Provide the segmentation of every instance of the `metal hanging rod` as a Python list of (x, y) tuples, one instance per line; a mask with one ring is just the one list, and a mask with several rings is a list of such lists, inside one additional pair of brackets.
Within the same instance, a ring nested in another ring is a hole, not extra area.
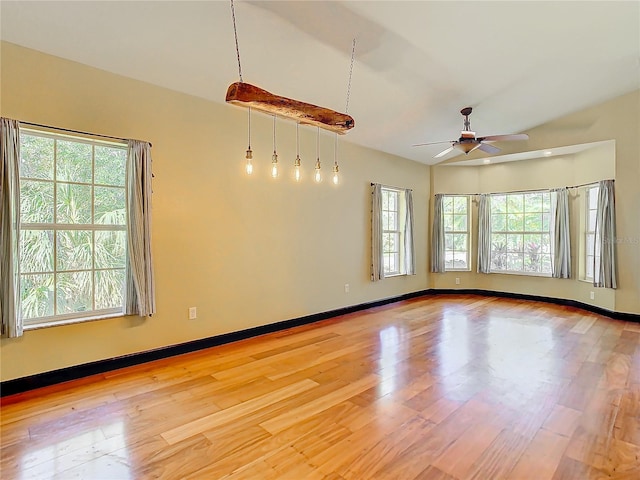
[[(76, 130), (53, 126), (46, 125), (35, 123), (29, 122), (19, 121), (20, 125), (26, 125), (34, 127), (42, 128), (59, 131), (78, 134), (87, 136), (104, 138), (113, 140), (117, 140), (123, 142), (128, 142), (129, 139), (118, 137)], [(150, 142), (148, 143), (152, 146)]]

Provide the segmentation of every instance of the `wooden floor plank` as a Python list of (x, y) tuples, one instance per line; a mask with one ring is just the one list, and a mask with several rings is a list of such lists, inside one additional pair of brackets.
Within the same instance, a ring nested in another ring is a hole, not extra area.
[(352, 313), (312, 324), (3, 398), (0, 419), (0, 475), (3, 479), (148, 478), (322, 480), (417, 479), (442, 480), (493, 479), (590, 479), (638, 480), (640, 470), (640, 324), (614, 320), (575, 308), (516, 299), (460, 294), (422, 297)]

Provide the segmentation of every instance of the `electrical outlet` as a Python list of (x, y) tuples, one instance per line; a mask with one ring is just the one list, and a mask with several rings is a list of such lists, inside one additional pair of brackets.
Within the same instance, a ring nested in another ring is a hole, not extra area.
[(345, 284), (344, 285), (344, 291), (345, 293), (349, 293), (350, 289), (350, 285), (347, 283)]
[(458, 277), (455, 278), (455, 283), (456, 285), (460, 285), (460, 278)]
[(595, 299), (595, 293), (594, 291), (590, 291), (590, 299), (593, 300)]
[(197, 308), (195, 307), (190, 307), (188, 310), (188, 317), (191, 321), (192, 320), (197, 318)]

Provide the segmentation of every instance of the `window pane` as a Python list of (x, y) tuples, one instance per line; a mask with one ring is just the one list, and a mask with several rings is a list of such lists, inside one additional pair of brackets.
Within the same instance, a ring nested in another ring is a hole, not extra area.
[(54, 276), (51, 272), (51, 274), (31, 275), (21, 275), (21, 282), (20, 286), (21, 292), (21, 307), (22, 317), (24, 320), (53, 315), (54, 311), (53, 280)]
[(20, 180), (21, 222), (26, 223), (49, 223), (53, 222), (53, 183), (40, 181)]
[(119, 225), (126, 225), (126, 219), (125, 191), (123, 188), (105, 187), (94, 187), (95, 203), (95, 218), (94, 223), (98, 224)]
[(494, 231), (506, 231), (506, 215), (504, 214), (494, 214), (491, 216), (492, 222), (491, 229)]
[(54, 151), (54, 140), (49, 138), (38, 137), (20, 133), (20, 176), (28, 178), (48, 179), (53, 180)]
[(21, 230), (20, 235), (20, 268), (22, 273), (39, 272), (53, 272), (53, 231), (49, 230)]
[(455, 215), (453, 218), (453, 227), (455, 231), (467, 231), (467, 216), (465, 215)]
[(80, 224), (86, 224), (91, 223), (91, 205), (92, 201), (91, 194), (92, 187), (87, 185), (77, 185), (65, 183), (57, 183), (57, 223)]
[(115, 270), (103, 270), (95, 272), (95, 309), (101, 309), (123, 307), (123, 302), (125, 283), (125, 269), (117, 269)]
[(454, 235), (449, 233), (444, 234), (445, 242), (445, 251), (454, 249)]
[(589, 204), (590, 208), (596, 208), (598, 195), (599, 193), (599, 187), (594, 187), (589, 189)]
[(57, 140), (57, 154), (56, 158), (57, 172), (57, 181), (63, 181), (87, 183), (91, 183), (92, 179), (92, 146), (88, 144), (61, 140)]
[(543, 230), (542, 214), (538, 213), (532, 214), (529, 213), (524, 215), (524, 230), (530, 232), (539, 232)]
[(540, 272), (543, 273), (550, 274), (552, 271), (552, 263), (550, 254), (546, 254), (541, 256), (541, 263)]
[(397, 208), (397, 193), (395, 192), (389, 192), (389, 201), (388, 199), (389, 205), (389, 210), (396, 210)]
[(520, 232), (524, 230), (524, 215), (520, 214), (514, 214), (510, 213), (507, 217), (507, 223), (508, 231), (513, 232)]
[(524, 255), (517, 253), (507, 253), (507, 270), (512, 271), (522, 271), (524, 267)]
[[(541, 264), (542, 259), (541, 244), (540, 239), (533, 239), (529, 238), (525, 243), (524, 252), (525, 250), (524, 265), (526, 271), (535, 272), (539, 272)], [(526, 236), (529, 237), (534, 237), (532, 236)]]
[(508, 234), (507, 237), (507, 251), (510, 252), (519, 252), (517, 253), (523, 252), (523, 236), (516, 234)]
[(454, 255), (454, 267), (452, 268), (460, 269), (464, 269), (468, 268), (467, 259), (467, 252), (455, 252)]
[(390, 211), (388, 217), (389, 226), (388, 230), (399, 230), (397, 222), (398, 222), (397, 213), (393, 212)]
[(542, 193), (530, 193), (524, 195), (525, 211), (534, 213), (538, 212), (542, 212), (542, 200), (543, 196)]
[(545, 192), (547, 193), (542, 193), (542, 200), (543, 202), (542, 209), (547, 212), (550, 211), (551, 207), (551, 199), (550, 201), (551, 196), (549, 192)]
[(507, 196), (507, 208), (509, 213), (519, 213), (523, 212), (524, 208), (524, 198), (522, 194), (511, 194)]
[(547, 232), (550, 230), (550, 214), (548, 213), (543, 213), (542, 218), (542, 231)]
[(446, 216), (445, 214), (443, 218), (444, 222), (444, 228), (445, 232), (448, 231), (452, 231), (454, 227), (453, 224), (453, 215), (451, 215), (447, 214)]
[(595, 242), (595, 235), (593, 234), (588, 234), (586, 237), (586, 251), (589, 255), (593, 255), (594, 254)]
[(382, 198), (382, 209), (384, 210), (388, 210), (389, 208), (389, 191), (383, 189), (381, 192)]
[(454, 203), (454, 212), (458, 214), (466, 214), (467, 210), (467, 197), (459, 196), (461, 197), (453, 197)]
[(127, 152), (123, 149), (99, 146), (95, 146), (95, 183), (98, 184), (121, 186), (125, 186), (125, 177)]
[(467, 235), (465, 234), (455, 234), (454, 237), (454, 250), (462, 250), (466, 251), (467, 249)]
[(594, 257), (591, 255), (587, 255), (586, 260), (586, 277), (592, 279), (594, 274), (594, 265), (593, 267)]
[(76, 312), (82, 312), (92, 310), (92, 272), (74, 272), (72, 273), (60, 273), (57, 275), (56, 286), (57, 314), (62, 314)]
[(93, 264), (92, 253), (92, 231), (61, 230), (57, 232), (57, 270), (63, 271), (72, 270), (82, 270), (91, 269)]
[(495, 213), (506, 213), (506, 195), (494, 195), (490, 197), (491, 212)]
[(114, 268), (125, 267), (126, 247), (126, 233), (123, 231), (97, 231), (95, 234), (95, 269)]
[(444, 196), (442, 202), (442, 208), (444, 213), (449, 213), (449, 214), (453, 213), (453, 197), (449, 196)]
[(597, 210), (590, 210), (589, 209), (587, 230), (591, 231), (595, 231)]

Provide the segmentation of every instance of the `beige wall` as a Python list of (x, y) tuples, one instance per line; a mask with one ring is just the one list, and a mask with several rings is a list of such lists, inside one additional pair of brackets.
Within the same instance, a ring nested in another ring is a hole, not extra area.
[[(567, 158), (480, 167), (430, 167), (347, 143), (348, 135), (340, 140), (340, 160), (344, 183), (337, 189), (328, 183), (295, 185), (285, 177), (274, 181), (266, 176), (271, 153), (271, 118), (254, 114), (252, 133), (256, 172), (250, 179), (242, 173), (246, 146), (246, 110), (192, 97), (2, 42), (0, 115), (20, 120), (153, 142), (154, 174), (153, 246), (156, 270), (158, 312), (152, 319), (122, 318), (30, 331), (18, 339), (1, 339), (2, 381), (79, 364), (129, 354), (429, 288), (454, 288), (454, 276), (461, 276), (461, 288), (476, 288), (573, 299), (622, 312), (640, 313), (640, 92), (635, 92), (529, 131), (530, 141), (502, 145), (504, 154), (615, 139), (615, 160), (597, 164), (603, 153), (592, 151)], [(615, 291), (599, 289), (595, 301), (588, 300), (589, 285), (580, 281), (469, 273), (427, 275), (428, 205), (433, 192), (462, 193), (571, 185), (614, 176), (617, 182), (620, 288)], [(369, 282), (369, 185), (371, 181), (413, 189), (416, 220), (417, 275)], [(283, 164), (295, 158), (295, 125), (284, 121), (278, 124), (278, 153)], [(315, 153), (315, 131), (301, 127), (301, 153), (309, 176)], [(320, 149), (324, 167), (331, 166), (333, 147), (332, 137), (323, 133)], [(197, 306), (199, 319), (187, 321), (187, 307)], [(350, 283), (350, 294), (344, 294), (344, 283)]]
[[(256, 168), (253, 178), (244, 175), (247, 110), (206, 101), (12, 45), (2, 43), (1, 115), (19, 120), (122, 137), (144, 139), (153, 143), (154, 196), (153, 201), (153, 250), (155, 258), (158, 313), (151, 318), (118, 318), (26, 332), (20, 339), (1, 339), (2, 381), (88, 362), (124, 355), (426, 289), (428, 284), (426, 248), (417, 248), (417, 275), (373, 283), (369, 281), (370, 217), (370, 181), (413, 189), (416, 221), (415, 245), (426, 245), (429, 168), (418, 163), (349, 144), (347, 136), (340, 139), (339, 152), (343, 184), (336, 188), (326, 179), (320, 186), (309, 182), (315, 158), (315, 129), (300, 127), (301, 151), (307, 177), (299, 186), (289, 178), (272, 179), (267, 175), (272, 151), (272, 118), (256, 113), (252, 120), (252, 143)], [(278, 151), (280, 160), (289, 167), (295, 157), (295, 123), (278, 121)], [(321, 133), (321, 159), (327, 175), (333, 162), (333, 135)], [(187, 309), (195, 305), (199, 311), (197, 320), (187, 320)], [(350, 283), (350, 293), (344, 293), (344, 283)]]
[[(544, 158), (533, 160), (475, 167), (440, 166), (432, 168), (432, 193), (469, 193), (567, 186), (585, 183), (606, 178), (615, 178), (617, 216), (618, 290), (594, 289), (587, 283), (576, 280), (566, 280), (495, 274), (481, 275), (473, 272), (434, 274), (430, 277), (430, 288), (475, 288), (571, 299), (620, 312), (640, 314), (640, 91), (635, 91), (591, 108), (567, 116), (528, 131), (530, 138), (524, 146), (519, 142), (501, 144), (503, 154), (613, 140), (610, 144), (574, 155), (570, 158)], [(573, 266), (578, 267), (578, 254), (579, 224), (575, 221), (572, 226)], [(579, 218), (579, 199), (572, 197), (572, 218)], [(455, 276), (461, 277), (461, 285), (455, 286)], [(589, 291), (595, 291), (595, 300), (589, 300)], [(475, 153), (464, 160), (481, 157)]]

